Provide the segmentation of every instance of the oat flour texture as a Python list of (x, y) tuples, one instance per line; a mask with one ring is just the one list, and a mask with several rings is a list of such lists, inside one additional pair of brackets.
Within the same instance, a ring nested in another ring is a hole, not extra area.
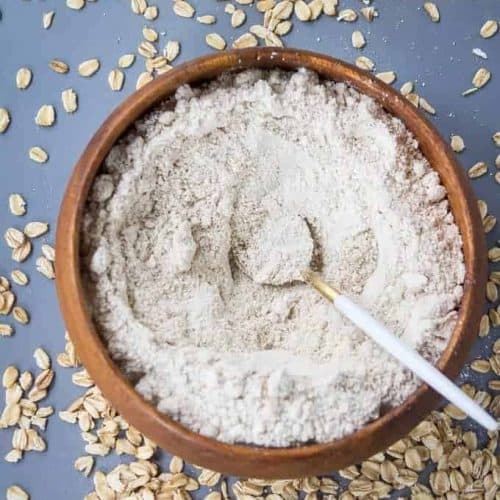
[(445, 190), (404, 125), (369, 98), (343, 84), (321, 82), (315, 74), (249, 71), (227, 76), (201, 89), (181, 88), (175, 97), (139, 121), (110, 152), (89, 196), (82, 231), (82, 268), (94, 320), (112, 355), (143, 395), (190, 429), (223, 441), (282, 446), (311, 441), (324, 442), (349, 434), (380, 414), (381, 409), (401, 403), (418, 385), (418, 381), (339, 314), (313, 290), (298, 282), (271, 287), (252, 281), (236, 263), (266, 227), (290, 223), (302, 237), (293, 220), (307, 220), (315, 245), (313, 261), (323, 276), (356, 300), (434, 363), (446, 345), (455, 324), (462, 291), (464, 272), (461, 238), (450, 211)]

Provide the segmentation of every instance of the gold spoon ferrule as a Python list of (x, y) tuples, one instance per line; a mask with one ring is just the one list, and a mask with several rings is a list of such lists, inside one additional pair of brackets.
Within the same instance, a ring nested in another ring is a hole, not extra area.
[(322, 295), (329, 301), (334, 302), (336, 298), (340, 297), (340, 291), (323, 281), (318, 274), (311, 270), (306, 270), (301, 273), (304, 281), (313, 287)]

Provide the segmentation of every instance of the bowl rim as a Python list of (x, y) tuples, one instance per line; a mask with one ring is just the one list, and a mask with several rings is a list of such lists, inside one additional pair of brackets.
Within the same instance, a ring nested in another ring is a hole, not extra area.
[(450, 378), (457, 376), (477, 335), (482, 309), (487, 269), (485, 239), (478, 207), (468, 179), (458, 164), (450, 147), (441, 137), (435, 127), (401, 94), (372, 75), (345, 62), (322, 54), (297, 49), (251, 48), (223, 52), (197, 58), (176, 67), (127, 97), (107, 118), (91, 139), (72, 172), (61, 206), (57, 225), (56, 246), (56, 284), (60, 306), (70, 337), (84, 366), (103, 394), (127, 421), (163, 448), (196, 464), (229, 474), (274, 479), (323, 474), (357, 463), (383, 449), (407, 434), (424, 416), (437, 407), (440, 397), (423, 383), (403, 403), (349, 435), (329, 443), (309, 444), (287, 448), (267, 448), (242, 444), (227, 444), (194, 432), (159, 411), (135, 390), (111, 358), (92, 321), (83, 291), (79, 255), (79, 230), (85, 202), (95, 175), (113, 144), (125, 133), (132, 123), (170, 95), (182, 84), (209, 80), (224, 72), (252, 68), (278, 68), (293, 70), (304, 67), (314, 71), (327, 80), (343, 81), (378, 101), (387, 111), (401, 119), (418, 140), (422, 151), (448, 191), (450, 206), (462, 236), (466, 271), (463, 296), (455, 329), (437, 365)]

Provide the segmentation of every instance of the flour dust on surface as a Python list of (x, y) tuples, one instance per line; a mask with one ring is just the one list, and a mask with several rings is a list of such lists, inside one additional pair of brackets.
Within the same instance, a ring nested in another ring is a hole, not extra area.
[[(250, 71), (224, 77), (202, 88), (181, 87), (174, 98), (146, 116), (111, 150), (89, 196), (82, 229), (82, 263), (93, 318), (111, 353), (142, 394), (190, 429), (223, 441), (281, 447), (311, 441), (324, 442), (344, 436), (380, 415), (381, 409), (401, 403), (418, 385), (418, 381), (344, 318), (316, 292), (293, 278), (297, 267), (309, 254), (313, 268), (356, 300), (434, 363), (447, 343), (456, 322), (464, 275), (461, 237), (452, 216), (443, 186), (406, 128), (371, 99), (344, 84), (320, 81), (315, 74), (302, 70), (294, 73)], [(274, 229), (287, 226), (301, 238), (295, 250), (301, 258), (288, 267), (286, 249), (276, 250), (280, 242), (286, 246), (288, 232)], [(285, 258), (278, 274), (266, 270), (266, 251), (270, 258)], [(252, 246), (269, 245), (265, 252), (257, 253)]]

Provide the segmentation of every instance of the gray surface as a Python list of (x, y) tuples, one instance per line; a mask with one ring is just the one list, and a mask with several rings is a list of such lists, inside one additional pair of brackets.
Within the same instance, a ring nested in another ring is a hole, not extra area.
[[(145, 20), (132, 14), (127, 0), (100, 0), (77, 12), (65, 8), (63, 0), (28, 1), (0, 0), (3, 17), (0, 22), (0, 105), (11, 109), (12, 123), (8, 132), (0, 137), (0, 232), (11, 225), (22, 225), (24, 221), (8, 214), (7, 194), (18, 191), (27, 197), (29, 206), (27, 220), (47, 220), (55, 227), (59, 204), (72, 168), (90, 137), (109, 112), (134, 89), (136, 76), (143, 69), (139, 61), (128, 71), (124, 92), (112, 93), (106, 84), (107, 74), (122, 54), (134, 51), (140, 40)], [(498, 110), (500, 62), (498, 56), (500, 36), (483, 41), (477, 33), (486, 18), (500, 18), (500, 6), (496, 0), (450, 0), (439, 2), (442, 18), (439, 24), (432, 24), (419, 7), (423, 2), (387, 0), (379, 3), (380, 17), (369, 25), (363, 19), (353, 26), (325, 17), (312, 24), (297, 24), (286, 40), (287, 45), (311, 49), (351, 61), (360, 53), (349, 47), (352, 29), (362, 29), (369, 44), (362, 52), (375, 60), (379, 71), (395, 69), (400, 83), (415, 78), (418, 91), (436, 107), (438, 114), (434, 121), (444, 136), (457, 132), (464, 137), (468, 149), (459, 157), (465, 167), (481, 159), (490, 163), (490, 172), (494, 173), (493, 159), (498, 152), (490, 139), (494, 131), (500, 129)], [(45, 434), (49, 447), (46, 453), (28, 453), (20, 464), (0, 463), (0, 492), (13, 483), (23, 484), (36, 499), (79, 498), (92, 489), (91, 482), (72, 469), (73, 460), (84, 452), (78, 429), (52, 416)], [(0, 340), (0, 371), (13, 362), (23, 369), (35, 370), (32, 351), (41, 344), (54, 356), (64, 348), (63, 325), (58, 309), (54, 285), (35, 271), (33, 256), (21, 266), (31, 276), (31, 286), (16, 289), (20, 301), (31, 313), (33, 320), (30, 325), (18, 328), (14, 337)], [(160, 2), (161, 18), (151, 23), (158, 31), (167, 31), (163, 39), (181, 40), (182, 45), (181, 62), (210, 51), (203, 43), (204, 34), (215, 29), (173, 16), (169, 0)], [(60, 410), (82, 392), (70, 383), (70, 371), (56, 367), (57, 378), (47, 402)], [(473, 182), (477, 195), (488, 201), (491, 211), (499, 214), (499, 187), (490, 176)], [(58, 113), (57, 127), (47, 130), (39, 130), (33, 123), (34, 112), (44, 103), (55, 103)], [(472, 74), (481, 65), (486, 65), (493, 73), (493, 79), (483, 90), (466, 99), (459, 92), (469, 87)], [(198, 0), (199, 13), (218, 13), (220, 18), (215, 28), (219, 33), (235, 37), (223, 12), (224, 3), (213, 0)], [(69, 87), (76, 88), (80, 98), (80, 110), (73, 116), (65, 114), (60, 105), (60, 91)], [(100, 57), (103, 69), (89, 81), (78, 76), (76, 67), (83, 59)], [(15, 71), (25, 64), (35, 72), (31, 88), (22, 92), (15, 88)], [(28, 148), (36, 144), (44, 147), (50, 152), (50, 161), (41, 167), (27, 158)], [(72, 71), (67, 75), (55, 74), (47, 68), (47, 62), (56, 56), (72, 64)], [(7, 275), (14, 267), (5, 245), (0, 244), (0, 274)], [(41, 29), (41, 13), (52, 9), (57, 10), (53, 26), (48, 32)], [(9, 450), (11, 431), (0, 431), (0, 456)], [(472, 356), (488, 352), (492, 335), (477, 345)], [(488, 52), (489, 61), (480, 60), (470, 52), (476, 46)], [(465, 368), (464, 377), (483, 387), (488, 379), (473, 377)], [(488, 237), (490, 246), (500, 235), (498, 227)], [(361, 7), (359, 0), (341, 2), (343, 6)], [(118, 462), (114, 458), (98, 461), (99, 467)], [(39, 255), (41, 242), (36, 242), (34, 255)], [(252, 14), (246, 26), (258, 18), (250, 8)], [(53, 230), (46, 239), (53, 242)]]

